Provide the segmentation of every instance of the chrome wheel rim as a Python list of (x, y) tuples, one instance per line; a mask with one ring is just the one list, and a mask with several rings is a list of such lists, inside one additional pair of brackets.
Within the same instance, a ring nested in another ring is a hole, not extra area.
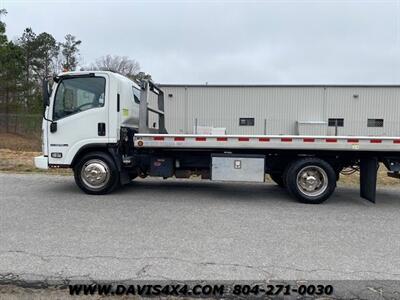
[(297, 187), (300, 192), (307, 196), (311, 197), (315, 197), (319, 196), (325, 192), (328, 186), (328, 178), (327, 174), (321, 167), (317, 166), (308, 166), (301, 169), (298, 173), (296, 183), (297, 181)]
[(99, 190), (103, 188), (108, 184), (110, 177), (110, 171), (108, 165), (104, 161), (97, 159), (93, 159), (86, 162), (83, 166), (81, 172), (81, 177), (83, 182), (89, 189), (94, 190)]

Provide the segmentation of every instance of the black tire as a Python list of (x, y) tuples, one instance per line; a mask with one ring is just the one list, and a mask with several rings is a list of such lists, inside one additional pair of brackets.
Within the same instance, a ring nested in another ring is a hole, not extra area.
[[(336, 188), (336, 173), (329, 163), (319, 158), (302, 158), (291, 163), (286, 172), (286, 186), (290, 194), (292, 194), (299, 202), (310, 204), (320, 204), (329, 198)], [(304, 176), (302, 181), (300, 175), (302, 174), (310, 179), (306, 180)], [(303, 186), (309, 184), (308, 180), (310, 180), (310, 185), (305, 187)], [(305, 189), (310, 187), (310, 191)], [(312, 176), (308, 174), (313, 174)]]
[(281, 173), (273, 173), (269, 174), (270, 178), (280, 187), (284, 188), (285, 187), (285, 183), (283, 178), (283, 174)]
[[(115, 162), (109, 154), (102, 152), (92, 152), (83, 156), (75, 166), (74, 169), (74, 175), (75, 181), (79, 188), (86, 193), (96, 195), (106, 194), (111, 192), (118, 187), (120, 182), (119, 175)], [(98, 177), (96, 173), (92, 174), (89, 172), (98, 172)], [(87, 169), (86, 177), (84, 169)], [(93, 179), (92, 186), (90, 180)], [(93, 177), (97, 176), (97, 178), (88, 178)], [(105, 172), (102, 172), (104, 168)], [(98, 180), (99, 177), (102, 180)]]

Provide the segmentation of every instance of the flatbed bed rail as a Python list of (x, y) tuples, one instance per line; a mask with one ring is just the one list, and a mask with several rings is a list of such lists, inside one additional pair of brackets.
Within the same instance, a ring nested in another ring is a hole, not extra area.
[(259, 149), (316, 150), (349, 151), (367, 151), (390, 152), (400, 152), (400, 137), (364, 136), (310, 136), (288, 135), (197, 135), (175, 134), (136, 134), (134, 137), (134, 146), (138, 148), (184, 148), (205, 149), (209, 148), (222, 149)]

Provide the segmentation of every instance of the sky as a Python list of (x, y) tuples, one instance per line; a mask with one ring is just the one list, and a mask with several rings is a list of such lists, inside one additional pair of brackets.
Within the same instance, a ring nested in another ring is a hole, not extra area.
[(218, 1), (203, 0), (181, 1), (77, 0), (73, 1), (61, 0), (46, 1), (36, 0), (0, 0), (0, 8), (5, 8), (9, 13), (3, 20), (7, 25), (7, 33), (10, 39), (17, 39), (26, 27), (30, 27), (37, 33), (45, 31), (52, 34), (60, 42), (68, 32), (82, 40), (80, 66), (88, 65), (97, 58), (107, 54), (127, 56), (138, 61), (143, 72), (150, 73), (155, 81), (160, 83), (261, 84), (400, 84), (400, 0), (384, 1), (327, 0), (313, 1), (270, 1), (266, 0)]

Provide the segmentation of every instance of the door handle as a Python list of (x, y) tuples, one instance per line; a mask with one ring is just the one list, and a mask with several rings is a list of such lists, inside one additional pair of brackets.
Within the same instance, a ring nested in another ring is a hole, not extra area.
[(105, 136), (106, 134), (106, 124), (104, 123), (98, 123), (98, 136)]

